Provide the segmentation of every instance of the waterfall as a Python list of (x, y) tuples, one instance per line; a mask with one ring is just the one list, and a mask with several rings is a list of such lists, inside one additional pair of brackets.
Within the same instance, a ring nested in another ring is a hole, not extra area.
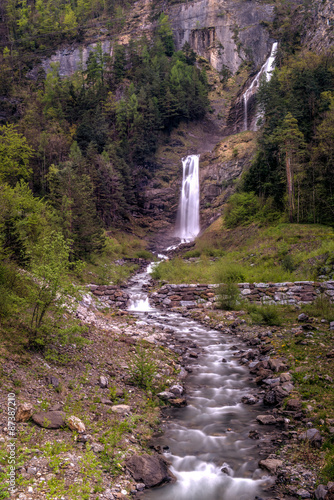
[[(243, 95), (244, 115), (244, 130), (248, 130), (248, 103), (250, 98), (257, 92), (261, 77), (265, 77), (268, 82), (271, 77), (272, 72), (275, 67), (275, 58), (277, 50), (277, 42), (274, 42), (271, 51), (270, 55), (257, 74), (246, 91), (245, 91)], [(258, 119), (261, 115), (257, 115)], [(254, 126), (255, 130), (256, 130), (256, 125)]]
[(200, 231), (199, 214), (199, 155), (190, 155), (182, 159), (183, 169), (183, 176), (178, 220), (179, 218), (178, 229), (176, 232), (176, 236), (180, 237), (182, 241), (192, 241), (197, 236)]

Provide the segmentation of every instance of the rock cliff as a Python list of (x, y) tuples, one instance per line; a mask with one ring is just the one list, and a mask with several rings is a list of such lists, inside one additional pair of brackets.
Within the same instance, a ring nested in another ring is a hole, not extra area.
[(176, 48), (181, 49), (186, 41), (200, 55), (208, 60), (217, 71), (227, 68), (234, 74), (244, 60), (251, 61), (256, 68), (263, 63), (269, 52), (272, 42), (267, 31), (264, 27), (265, 24), (272, 21), (274, 16), (274, 8), (272, 4), (261, 4), (255, 1), (215, 0), (202, 0), (176, 5), (169, 9), (169, 15), (175, 36)]

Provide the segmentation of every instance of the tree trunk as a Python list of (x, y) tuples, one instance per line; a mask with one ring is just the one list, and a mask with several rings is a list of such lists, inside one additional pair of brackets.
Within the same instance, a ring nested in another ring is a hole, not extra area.
[(293, 223), (294, 205), (293, 182), (293, 179), (291, 165), (291, 158), (287, 152), (286, 155), (286, 175), (287, 179), (288, 197), (288, 201), (289, 221)]

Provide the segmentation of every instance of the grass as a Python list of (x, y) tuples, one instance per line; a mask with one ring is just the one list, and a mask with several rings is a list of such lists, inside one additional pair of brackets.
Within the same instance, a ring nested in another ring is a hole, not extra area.
[(281, 223), (275, 226), (261, 228), (255, 225), (233, 229), (224, 228), (222, 219), (219, 219), (202, 234), (196, 241), (195, 247), (184, 255), (185, 259), (192, 257), (198, 260), (187, 261), (178, 257), (160, 264), (155, 269), (152, 277), (174, 283), (220, 283), (225, 273), (232, 270), (245, 282), (278, 282), (304, 280), (312, 280), (316, 278), (323, 262), (334, 252), (334, 237), (333, 228), (317, 225), (287, 224)]

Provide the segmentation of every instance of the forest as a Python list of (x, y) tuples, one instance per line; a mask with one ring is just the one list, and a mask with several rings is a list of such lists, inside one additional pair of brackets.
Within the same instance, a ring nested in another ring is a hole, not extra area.
[[(2, 109), (0, 131), (0, 207), (2, 285), (5, 289), (12, 263), (30, 271), (41, 248), (57, 235), (59, 245), (63, 245), (66, 264), (73, 268), (80, 262), (90, 262), (106, 248), (106, 231), (126, 228), (132, 215), (143, 208), (142, 190), (158, 169), (155, 154), (158, 147), (181, 122), (199, 121), (212, 111), (209, 96), (210, 89), (204, 64), (187, 43), (180, 52), (175, 50), (173, 35), (168, 16), (153, 5), (151, 16), (157, 20), (153, 34), (130, 39), (127, 45), (114, 42), (112, 56), (104, 54), (100, 41), (90, 54), (86, 66), (82, 65), (71, 77), (61, 78), (57, 64), (46, 74), (41, 70), (35, 79), (27, 77), (35, 64), (61, 42), (80, 41), (85, 31), (100, 23), (114, 36), (123, 28), (131, 4), (112, 0), (47, 1), (7, 0), (1, 8), (0, 99)], [(270, 29), (273, 37), (280, 40), (275, 72), (269, 82), (262, 81), (257, 97), (259, 117), (256, 153), (225, 210), (225, 223), (228, 228), (255, 222), (268, 223), (276, 220), (334, 225), (334, 52), (315, 54), (302, 47), (301, 25), (295, 25), (287, 4), (279, 2), (276, 6), (276, 18)], [(8, 291), (2, 295), (4, 301), (12, 292)]]

